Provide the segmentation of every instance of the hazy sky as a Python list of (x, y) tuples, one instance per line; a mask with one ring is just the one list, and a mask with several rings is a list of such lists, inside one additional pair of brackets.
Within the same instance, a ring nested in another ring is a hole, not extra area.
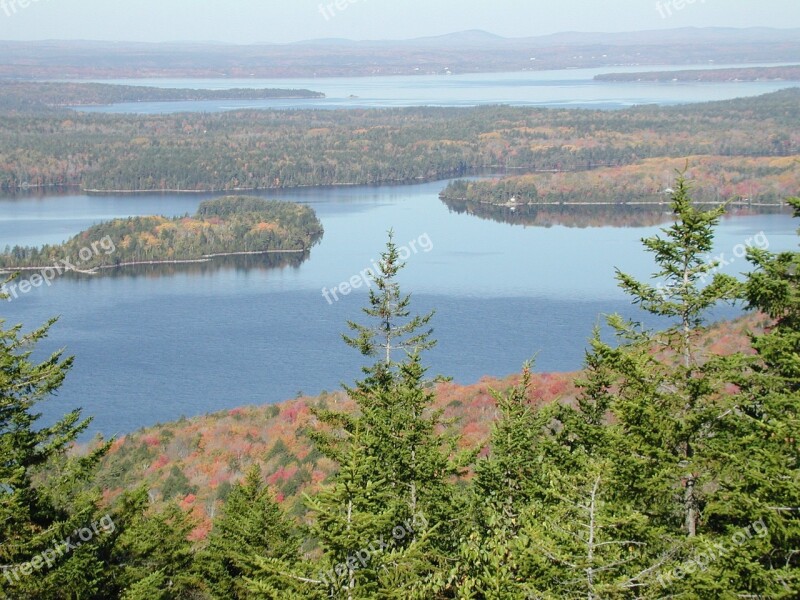
[(407, 38), (440, 34), (469, 29), (484, 29), (501, 35), (517, 37), (568, 31), (623, 31), (695, 26), (751, 26), (800, 27), (800, 0), (538, 0), (338, 0), (340, 10), (333, 0), (239, 0), (0, 0), (0, 39), (72, 39), (162, 41), (285, 42), (317, 38), (342, 37), (357, 39)]

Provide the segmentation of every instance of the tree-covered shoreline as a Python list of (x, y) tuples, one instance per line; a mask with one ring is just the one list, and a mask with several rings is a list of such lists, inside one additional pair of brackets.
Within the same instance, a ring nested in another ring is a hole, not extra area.
[(216, 257), (254, 255), (272, 253), (304, 253), (321, 239), (323, 228), (312, 208), (294, 203), (271, 201), (249, 196), (227, 196), (202, 202), (194, 216), (173, 217), (152, 216), (117, 219), (95, 225), (62, 244), (40, 247), (8, 247), (0, 257), (0, 271), (33, 270), (62, 265), (69, 271), (92, 273), (127, 266), (206, 262)]
[(668, 207), (671, 203), (672, 184), (675, 172), (685, 168), (687, 175), (692, 181), (693, 202), (697, 205), (714, 205), (727, 204), (734, 207), (765, 208), (787, 207), (785, 198), (800, 187), (800, 157), (740, 157), (692, 156), (682, 159), (647, 159), (635, 164), (611, 168), (607, 167), (577, 172), (559, 172), (513, 175), (496, 179), (476, 181), (458, 180), (452, 182), (441, 192), (440, 197), (445, 202), (466, 202), (472, 204), (484, 204), (513, 208), (579, 205), (583, 207), (594, 206), (630, 206)]
[(581, 171), (637, 165), (649, 159), (695, 156), (761, 158), (800, 156), (800, 141), (794, 127), (800, 119), (800, 89), (790, 89), (759, 97), (672, 107), (635, 107), (618, 111), (553, 109), (489, 106), (474, 108), (415, 108), (371, 110), (236, 111), (210, 114), (136, 115), (87, 114), (63, 110), (42, 113), (10, 112), (0, 122), (0, 191), (73, 185), (85, 190), (146, 191), (181, 190), (186, 192), (279, 189), (305, 186), (364, 185), (462, 177), (481, 169)]

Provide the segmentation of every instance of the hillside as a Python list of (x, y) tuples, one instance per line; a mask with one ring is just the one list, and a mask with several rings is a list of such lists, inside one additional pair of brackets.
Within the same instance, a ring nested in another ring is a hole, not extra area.
[(729, 201), (732, 206), (785, 206), (785, 199), (800, 188), (800, 155), (781, 157), (737, 157), (700, 155), (677, 159), (645, 159), (634, 164), (616, 167), (604, 167), (576, 172), (549, 172), (528, 174), (487, 181), (454, 181), (440, 194), (444, 201), (460, 200), (508, 206), (562, 204), (597, 205), (668, 205), (675, 173), (686, 168), (686, 176), (691, 180), (695, 204), (718, 204)]

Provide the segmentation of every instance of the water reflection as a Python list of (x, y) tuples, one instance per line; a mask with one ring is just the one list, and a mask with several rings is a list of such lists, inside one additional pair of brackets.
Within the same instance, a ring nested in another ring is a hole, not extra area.
[(153, 264), (139, 264), (106, 269), (101, 270), (97, 275), (88, 275), (70, 272), (66, 273), (65, 277), (81, 279), (88, 277), (127, 278), (129, 279), (170, 277), (177, 274), (186, 275), (206, 275), (225, 270), (238, 272), (259, 271), (266, 271), (288, 267), (297, 268), (310, 257), (310, 251), (306, 250), (302, 252), (288, 252), (246, 255), (236, 255), (215, 257), (201, 262), (169, 263)]
[[(602, 227), (651, 227), (671, 222), (673, 215), (668, 205), (653, 206), (624, 204), (614, 205), (551, 205), (535, 204), (499, 205), (462, 199), (439, 197), (451, 212), (476, 216), (482, 219), (522, 226), (543, 227), (561, 226), (579, 228)], [(736, 217), (763, 214), (791, 214), (787, 207), (733, 208), (725, 216)]]

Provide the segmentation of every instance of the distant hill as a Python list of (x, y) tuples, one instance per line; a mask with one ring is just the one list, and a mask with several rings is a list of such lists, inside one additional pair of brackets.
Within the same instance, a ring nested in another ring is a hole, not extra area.
[(474, 30), (407, 40), (355, 40), (337, 39), (311, 40), (287, 44), (238, 45), (214, 43), (148, 43), (73, 41), (0, 42), (0, 77), (39, 79), (138, 77), (268, 77), (349, 76), (492, 72), (636, 65), (783, 62), (795, 62), (800, 54), (800, 29), (742, 28), (682, 28), (622, 33), (567, 32), (535, 37), (505, 38), (486, 31)]

